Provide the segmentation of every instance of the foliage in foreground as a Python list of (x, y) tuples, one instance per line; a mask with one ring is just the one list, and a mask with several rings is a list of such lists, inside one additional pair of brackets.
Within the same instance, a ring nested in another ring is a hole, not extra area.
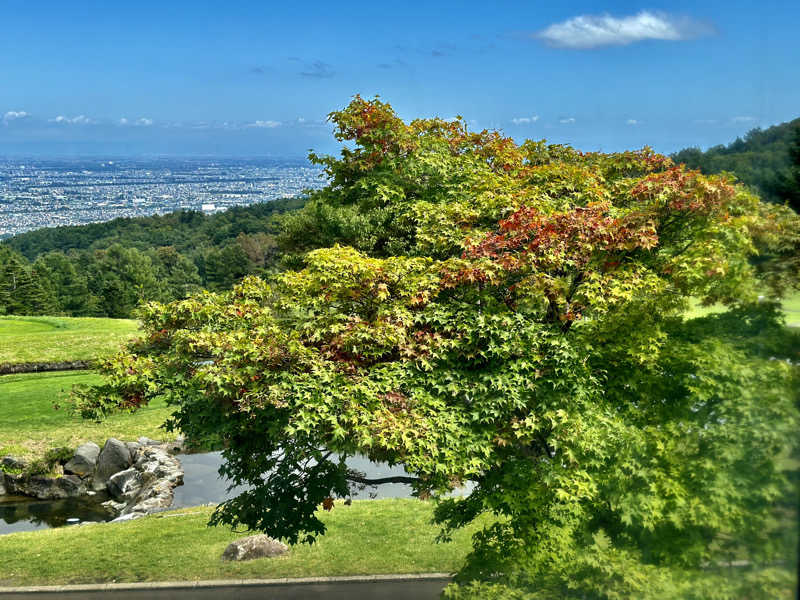
[[(479, 532), (458, 579), (530, 593), (580, 598), (680, 598), (683, 582), (735, 554), (761, 566), (785, 557), (786, 547), (769, 533), (775, 507), (789, 491), (777, 459), (792, 451), (797, 427), (797, 369), (782, 359), (797, 358), (798, 338), (784, 329), (776, 303), (755, 301), (766, 284), (774, 297), (796, 284), (798, 217), (788, 209), (767, 205), (721, 176), (702, 176), (648, 150), (607, 155), (529, 141), (519, 145), (495, 132), (468, 132), (463, 121), (419, 120), (405, 125), (384, 102), (358, 99), (332, 116), (338, 139), (354, 142), (339, 158), (313, 157), (326, 166), (331, 183), (286, 221), (281, 243), (296, 250), (298, 268), (265, 281), (251, 277), (226, 294), (206, 294), (168, 305), (150, 304), (143, 312), (145, 336), (105, 365), (106, 384), (76, 394), (79, 406), (87, 416), (144, 405), (161, 396), (176, 410), (172, 424), (193, 439), (214, 436), (225, 446), (225, 474), (252, 489), (219, 507), (211, 522), (251, 527), (294, 541), (312, 541), (326, 529), (316, 512), (364, 478), (347, 470), (345, 456), (356, 454), (405, 465), (418, 495), (440, 499), (435, 516), (445, 538), (487, 512), (499, 518)], [(709, 579), (718, 598), (767, 597), (776, 581), (770, 569), (758, 569), (755, 581)], [(728, 312), (690, 321), (681, 317), (691, 297), (728, 306)], [(445, 497), (467, 481), (475, 485), (465, 500)]]

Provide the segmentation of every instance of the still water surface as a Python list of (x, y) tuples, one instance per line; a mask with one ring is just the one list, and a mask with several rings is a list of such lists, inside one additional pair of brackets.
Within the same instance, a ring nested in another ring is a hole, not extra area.
[[(76, 498), (61, 500), (36, 500), (20, 497), (0, 497), (0, 535), (10, 533), (71, 525), (80, 522), (101, 522), (113, 519), (99, 503), (108, 498), (99, 495), (94, 498)], [(172, 508), (181, 508), (210, 503), (218, 503), (235, 496), (246, 488), (241, 487), (228, 491), (228, 481), (219, 477), (218, 470), (222, 462), (221, 452), (177, 455), (184, 469), (184, 484), (176, 488)], [(354, 492), (351, 496), (355, 499), (409, 497), (411, 490), (409, 485), (392, 483), (374, 487), (368, 487)], [(373, 463), (362, 457), (355, 457), (347, 461), (350, 467), (365, 472), (367, 477), (374, 478), (407, 474), (402, 467), (390, 467), (384, 463)]]

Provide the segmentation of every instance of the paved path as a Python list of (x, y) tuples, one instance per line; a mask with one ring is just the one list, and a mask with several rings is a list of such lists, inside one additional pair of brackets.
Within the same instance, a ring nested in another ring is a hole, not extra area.
[(435, 600), (449, 581), (447, 574), (421, 575), (327, 578), (315, 578), (291, 580), (276, 580), (212, 581), (192, 583), (183, 582), (132, 584), (111, 584), (88, 586), (58, 586), (19, 588), (0, 588), (0, 599), (19, 600), (90, 600), (105, 598), (116, 600), (188, 600), (192, 599), (203, 600), (317, 600)]

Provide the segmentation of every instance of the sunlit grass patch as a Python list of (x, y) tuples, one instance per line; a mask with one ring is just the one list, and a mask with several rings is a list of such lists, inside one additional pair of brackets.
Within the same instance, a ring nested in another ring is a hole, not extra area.
[(115, 352), (123, 342), (135, 336), (139, 322), (128, 319), (46, 317), (0, 316), (0, 364), (8, 363), (55, 362), (92, 359)]

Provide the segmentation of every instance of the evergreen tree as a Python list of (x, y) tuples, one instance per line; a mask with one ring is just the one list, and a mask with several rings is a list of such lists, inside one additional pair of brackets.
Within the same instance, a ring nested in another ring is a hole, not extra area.
[(86, 275), (79, 272), (74, 261), (61, 252), (52, 252), (38, 257), (33, 266), (33, 270), (53, 291), (58, 311), (70, 316), (84, 316), (89, 314), (88, 307), (89, 292)]
[(52, 314), (56, 309), (56, 303), (51, 289), (46, 286), (36, 273), (32, 271), (23, 256), (4, 248), (0, 257), (0, 286), (3, 290), (2, 300), (5, 314), (32, 315)]

